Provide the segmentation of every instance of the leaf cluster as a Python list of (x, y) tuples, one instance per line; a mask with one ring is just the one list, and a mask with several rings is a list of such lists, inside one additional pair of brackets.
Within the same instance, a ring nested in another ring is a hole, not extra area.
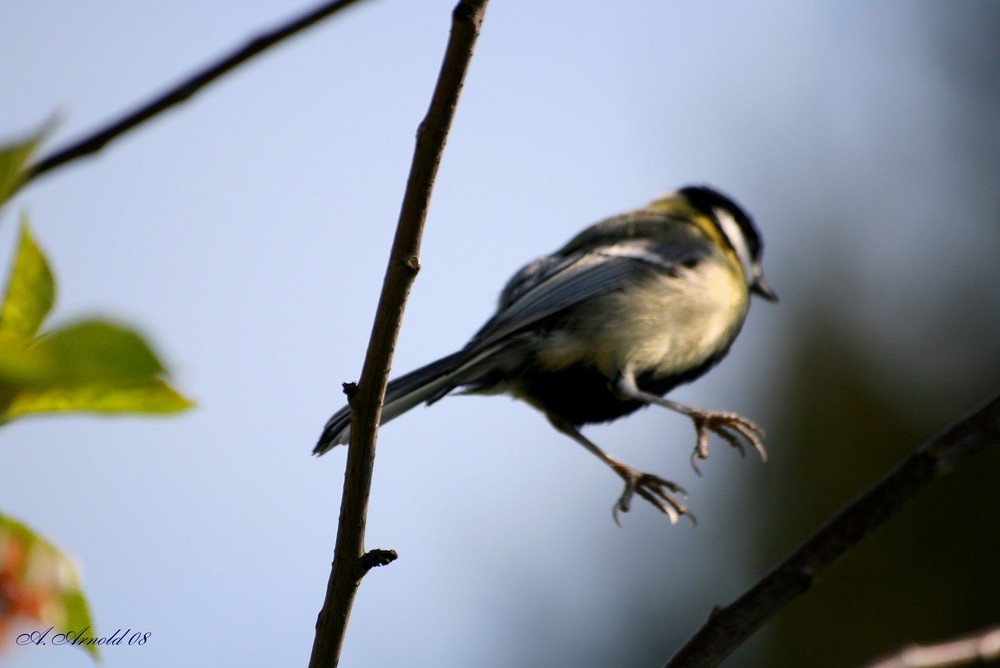
[[(27, 415), (73, 412), (111, 413), (173, 413), (193, 405), (165, 381), (165, 368), (147, 342), (136, 331), (102, 319), (85, 319), (43, 331), (43, 326), (56, 301), (56, 284), (50, 265), (30, 231), (26, 213), (21, 218), (20, 234), (0, 310), (0, 425)], [(71, 560), (48, 541), (24, 524), (0, 513), (0, 642), (26, 619), (62, 632), (82, 632), (92, 626), (88, 609)], [(29, 160), (46, 133), (44, 129), (26, 139), (0, 147), (0, 208), (29, 180)], [(97, 659), (97, 646), (86, 642), (79, 645)]]

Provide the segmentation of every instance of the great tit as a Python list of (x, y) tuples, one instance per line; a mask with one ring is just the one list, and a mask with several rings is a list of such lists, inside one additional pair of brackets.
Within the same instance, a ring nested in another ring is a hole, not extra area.
[[(697, 438), (691, 465), (708, 456), (708, 433), (714, 433), (742, 452), (744, 440), (764, 456), (761, 427), (736, 413), (706, 410), (673, 402), (662, 396), (677, 386), (700, 377), (725, 356), (745, 321), (751, 292), (773, 302), (778, 298), (764, 280), (761, 264), (763, 241), (749, 215), (730, 198), (707, 186), (688, 186), (660, 197), (645, 207), (611, 217), (583, 230), (558, 251), (527, 264), (510, 279), (500, 295), (497, 311), (461, 350), (389, 382), (380, 419), (384, 424), (420, 403), (431, 404), (455, 390), (471, 394), (510, 394), (542, 411), (554, 427), (597, 456), (625, 481), (625, 488), (613, 507), (613, 515), (627, 511), (635, 493), (675, 521), (691, 513), (674, 494), (687, 495), (681, 487), (656, 475), (641, 472), (608, 455), (578, 431), (581, 425), (611, 421), (652, 403), (684, 414), (694, 422)], [(349, 440), (352, 417), (347, 405), (330, 417), (313, 451), (317, 456)]]

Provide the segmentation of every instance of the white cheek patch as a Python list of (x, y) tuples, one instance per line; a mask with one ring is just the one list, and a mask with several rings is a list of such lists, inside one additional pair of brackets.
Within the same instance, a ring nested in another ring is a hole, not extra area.
[(713, 212), (720, 227), (735, 251), (742, 265), (745, 278), (749, 284), (753, 279), (753, 260), (743, 231), (733, 216), (726, 210), (714, 207)]

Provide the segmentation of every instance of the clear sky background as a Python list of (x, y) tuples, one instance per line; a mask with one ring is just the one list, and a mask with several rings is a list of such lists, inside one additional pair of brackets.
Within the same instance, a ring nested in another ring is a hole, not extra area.
[[(281, 46), (104, 151), (36, 181), (0, 214), (0, 257), (9, 262), (20, 212), (25, 211), (59, 281), (53, 324), (97, 314), (137, 327), (150, 338), (197, 409), (172, 418), (39, 417), (9, 424), (0, 433), (0, 509), (36, 528), (75, 558), (100, 632), (123, 627), (152, 632), (147, 646), (105, 649), (103, 666), (305, 665), (330, 568), (346, 452), (339, 450), (317, 460), (309, 454), (325, 419), (344, 402), (339, 387), (359, 374), (413, 147), (444, 51), (454, 0), (369, 0)], [(767, 243), (764, 268), (782, 303), (756, 302), (729, 358), (706, 378), (671, 395), (695, 405), (739, 411), (772, 427), (798, 332), (815, 322), (831, 322), (860, 339), (873, 377), (908, 390), (893, 400), (934, 397), (919, 432), (926, 437), (996, 387), (1000, 146), (996, 108), (998, 10), (991, 2), (774, 2), (494, 2), (488, 11), (438, 177), (423, 242), (421, 271), (409, 302), (393, 368), (406, 371), (459, 348), (489, 315), (501, 285), (524, 262), (558, 247), (585, 225), (688, 183), (713, 183), (753, 213)], [(612, 454), (687, 486), (700, 525), (673, 526), (641, 502), (615, 527), (609, 511), (621, 484), (607, 469), (526, 406), (503, 398), (456, 397), (398, 419), (380, 433), (366, 545), (398, 550), (399, 561), (366, 577), (356, 601), (342, 666), (598, 666), (633, 661), (638, 637), (650, 648), (639, 665), (658, 665), (718, 605), (737, 597), (767, 566), (754, 558), (753, 536), (780, 469), (715, 445), (699, 479), (688, 465), (694, 430), (678, 415), (653, 409), (586, 432)], [(0, 136), (12, 140), (59, 114), (51, 149), (117, 116), (247, 39), (311, 5), (282, 2), (60, 3), (9, 1), (0, 8)], [(16, 668), (91, 666), (83, 651), (19, 647), (4, 658)], [(770, 428), (772, 460), (804, 444)], [(767, 635), (732, 660), (732, 665), (759, 665)], [(772, 559), (804, 536), (787, 531)]]

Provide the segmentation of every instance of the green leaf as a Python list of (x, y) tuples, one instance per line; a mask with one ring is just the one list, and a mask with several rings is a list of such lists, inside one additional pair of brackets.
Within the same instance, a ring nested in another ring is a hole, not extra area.
[(47, 387), (92, 384), (128, 383), (150, 379), (163, 372), (164, 368), (152, 350), (139, 334), (129, 329), (101, 320), (82, 321), (45, 334), (25, 351), (0, 348), (0, 385)]
[(62, 388), (31, 388), (20, 391), (11, 398), (1, 419), (8, 420), (32, 414), (66, 412), (129, 413), (163, 414), (177, 412), (190, 408), (194, 404), (161, 380), (153, 379), (147, 382), (130, 385), (97, 382)]
[(80, 383), (142, 380), (163, 372), (164, 368), (149, 346), (140, 335), (133, 331), (105, 321), (95, 320), (81, 322), (46, 334), (28, 351), (49, 366), (49, 378), (62, 383)]
[[(93, 625), (73, 562), (51, 543), (21, 522), (0, 514), (0, 606), (0, 629), (13, 628), (15, 622), (32, 620), (42, 628), (53, 626), (57, 633), (80, 632)], [(97, 645), (92, 644), (80, 644), (95, 659), (99, 658)]]
[(0, 207), (4, 204), (17, 190), (23, 183), (27, 174), (25, 167), (36, 149), (52, 127), (54, 121), (48, 121), (42, 129), (24, 139), (0, 146)]
[(169, 413), (187, 409), (193, 404), (162, 380), (164, 367), (150, 347), (139, 334), (129, 329), (104, 321), (94, 320), (73, 324), (42, 336), (33, 346), (23, 351), (0, 348), (0, 422), (30, 414), (58, 412), (141, 413)]
[(54, 281), (46, 259), (32, 239), (25, 221), (6, 296), (0, 311), (0, 423), (29, 414), (75, 411), (107, 413), (169, 413), (186, 409), (193, 404), (161, 379), (166, 370), (147, 342), (135, 331), (101, 320), (82, 321), (36, 336), (54, 301)]
[(23, 216), (19, 244), (0, 314), (0, 347), (15, 348), (27, 348), (38, 332), (42, 323), (54, 304), (55, 294), (54, 280), (46, 258), (33, 240), (28, 227), (27, 216)]

